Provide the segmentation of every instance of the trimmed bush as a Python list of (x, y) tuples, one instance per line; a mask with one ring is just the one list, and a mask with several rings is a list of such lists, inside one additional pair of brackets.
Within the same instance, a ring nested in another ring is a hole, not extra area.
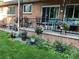
[(35, 30), (35, 34), (36, 32), (38, 36), (39, 35), (43, 33), (43, 31), (41, 27), (37, 27)]
[(21, 31), (20, 34), (21, 39), (24, 41), (26, 41), (27, 37), (27, 32), (25, 31)]

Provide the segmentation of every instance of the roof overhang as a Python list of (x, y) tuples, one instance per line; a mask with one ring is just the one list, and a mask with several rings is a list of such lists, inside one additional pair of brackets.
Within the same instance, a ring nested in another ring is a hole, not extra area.
[[(18, 0), (14, 0), (12, 1), (4, 2), (0, 2), (0, 6), (12, 5), (18, 4)], [(43, 0), (20, 0), (20, 3), (29, 3), (38, 2), (45, 1)]]
[[(23, 5), (23, 3), (27, 3), (40, 2), (55, 2), (60, 1), (60, 3), (63, 3), (64, 0), (20, 0)], [(2, 2), (1, 1), (0, 6), (5, 6), (10, 5), (14, 5), (18, 4), (18, 0), (12, 0), (14, 1)], [(77, 4), (79, 4), (79, 0), (74, 1), (76, 0), (65, 0), (67, 4), (74, 4), (72, 3)]]

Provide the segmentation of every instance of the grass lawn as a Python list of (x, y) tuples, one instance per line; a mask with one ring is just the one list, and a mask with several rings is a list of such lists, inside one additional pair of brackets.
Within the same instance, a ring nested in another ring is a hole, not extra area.
[[(11, 39), (9, 37), (9, 33), (8, 33), (1, 31), (0, 32), (0, 59), (79, 59), (79, 53), (78, 52), (76, 53), (70, 54), (70, 55), (62, 53), (64, 54), (62, 54), (57, 52), (53, 50), (49, 50), (39, 49), (35, 46), (29, 46), (16, 41), (15, 42), (8, 39)], [(76, 51), (76, 50), (75, 49), (75, 51)], [(73, 55), (74, 55), (74, 56), (73, 57)]]

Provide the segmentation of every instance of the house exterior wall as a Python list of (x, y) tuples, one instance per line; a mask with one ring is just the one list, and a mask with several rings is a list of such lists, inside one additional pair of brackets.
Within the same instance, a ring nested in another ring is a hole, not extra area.
[[(32, 3), (32, 13), (23, 13), (24, 18), (25, 17), (32, 18), (40, 17), (41, 15), (41, 3)], [(31, 4), (31, 3), (30, 2), (30, 4)]]
[(48, 0), (50, 1), (42, 2), (30, 3), (28, 4), (32, 4), (32, 13), (23, 13), (24, 18), (25, 17), (32, 18), (41, 17), (42, 15), (42, 6), (53, 5), (58, 5), (62, 4), (62, 2), (58, 0), (58, 2), (56, 1)]
[(8, 9), (10, 6), (4, 6), (0, 7), (1, 8), (3, 9), (3, 14), (1, 18), (0, 17), (1, 21), (0, 19), (1, 23), (2, 21), (6, 24), (8, 24), (12, 23), (14, 19), (17, 15), (17, 6), (15, 5), (11, 5), (11, 6), (15, 6), (15, 10), (16, 10), (15, 14), (11, 15), (13, 14), (8, 14)]
[[(22, 7), (23, 5), (21, 5), (21, 7), (20, 7), (20, 15), (21, 17), (27, 17), (27, 18), (36, 18), (36, 17), (40, 17), (41, 16), (41, 3), (29, 3), (29, 4), (32, 4), (32, 13), (23, 13), (23, 7)], [(5, 13), (3, 16), (6, 16), (3, 18), (4, 21), (4, 18), (5, 18), (5, 21), (6, 23), (11, 23), (13, 19), (14, 19), (18, 17), (18, 5), (10, 5), (10, 6), (15, 6), (16, 12), (15, 12), (15, 15), (9, 15), (7, 14), (8, 8), (9, 6), (2, 6), (0, 8), (3, 8), (5, 10), (2, 12)], [(7, 21), (7, 22), (6, 21)]]
[[(42, 7), (42, 6), (49, 5), (60, 5), (60, 9), (62, 9), (62, 6), (64, 1), (62, 0), (48, 0), (50, 1), (46, 0), (42, 2), (36, 2), (30, 3), (28, 4), (32, 4), (32, 13), (23, 13), (23, 11), (21, 11), (21, 16), (22, 15), (24, 16), (22, 17), (32, 18), (41, 17), (42, 15), (41, 16), (42, 10), (41, 11)], [(79, 2), (79, 0), (74, 1), (76, 0), (67, 0), (69, 1), (66, 0), (66, 3), (69, 4), (78, 4)], [(13, 20), (13, 17), (18, 17), (18, 7), (16, 3), (15, 7), (16, 5), (16, 14), (14, 16), (8, 15), (10, 16), (6, 15), (6, 18), (9, 18), (7, 17), (11, 18), (11, 16)], [(7, 9), (9, 5), (7, 6), (8, 5), (4, 6), (0, 6), (4, 8), (6, 7)], [(60, 17), (62, 18), (63, 17), (63, 13), (60, 13)], [(24, 9), (22, 8), (20, 8), (20, 10)], [(23, 3), (26, 4), (28, 3)], [(12, 6), (11, 4), (10, 6)], [(23, 6), (22, 4), (21, 6)], [(4, 10), (4, 12), (5, 12), (5, 11)], [(6, 10), (6, 12), (7, 12), (7, 11)], [(9, 22), (8, 21), (8, 23), (9, 23)]]

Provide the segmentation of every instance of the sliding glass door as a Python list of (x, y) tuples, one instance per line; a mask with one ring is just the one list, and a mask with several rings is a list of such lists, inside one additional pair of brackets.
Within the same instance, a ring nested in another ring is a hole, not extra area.
[(49, 18), (49, 7), (44, 7), (42, 10), (42, 20), (43, 22), (47, 22)]
[(48, 6), (50, 7), (43, 7), (42, 10), (42, 22), (48, 22), (50, 20), (57, 19), (59, 14), (59, 7), (52, 7)]

